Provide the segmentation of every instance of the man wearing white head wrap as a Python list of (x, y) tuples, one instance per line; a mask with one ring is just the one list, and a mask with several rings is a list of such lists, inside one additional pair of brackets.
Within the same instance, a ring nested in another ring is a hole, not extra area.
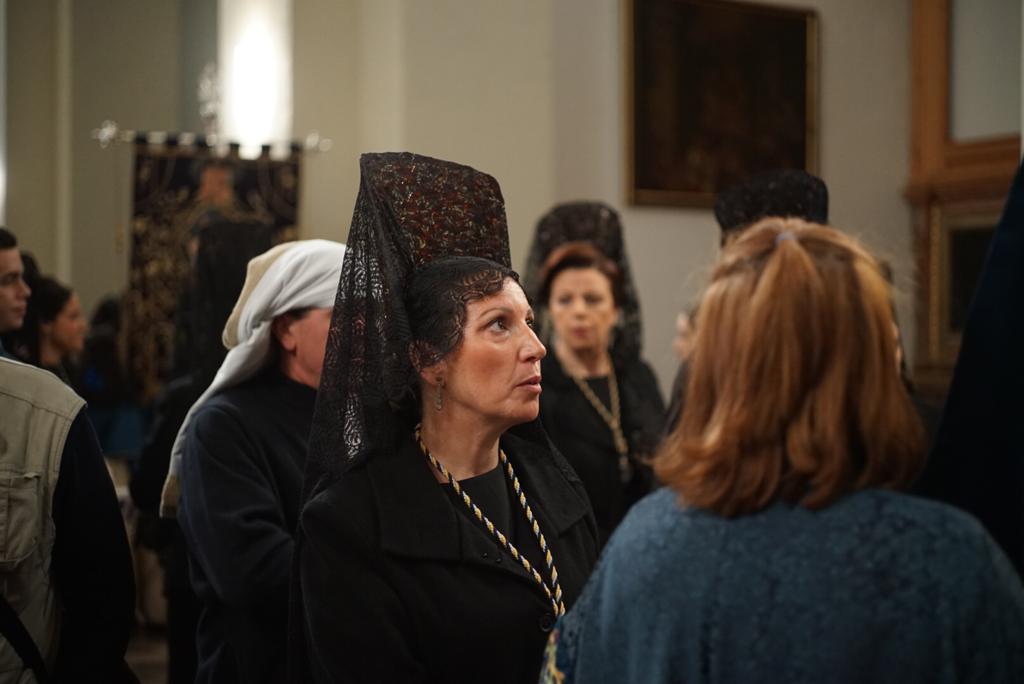
[(176, 514), (187, 544), (192, 585), (203, 606), (197, 638), (199, 666), (196, 682), (283, 682), (289, 574), (294, 532), (298, 517), (306, 452), (333, 304), (345, 249), (341, 244), (321, 239), (283, 244), (250, 261), (241, 295), (224, 329), (223, 340), (229, 351), (213, 382), (190, 410), (175, 442), (161, 508), (164, 515)]
[(345, 249), (344, 244), (323, 240), (282, 243), (250, 261), (242, 291), (223, 331), (223, 342), (229, 352), (211, 384), (190, 409), (174, 443), (170, 467), (161, 502), (161, 517), (175, 517), (180, 495), (180, 474), (186, 429), (199, 408), (213, 396), (252, 377), (262, 369), (272, 352), (271, 331), (275, 318), (289, 312), (313, 308), (330, 309), (333, 305)]

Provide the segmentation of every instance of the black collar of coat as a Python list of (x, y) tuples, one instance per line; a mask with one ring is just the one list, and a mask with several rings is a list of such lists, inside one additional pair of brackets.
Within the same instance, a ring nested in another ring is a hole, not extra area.
[[(367, 466), (380, 526), (381, 548), (387, 552), (413, 557), (453, 561), (476, 557), (476, 551), (488, 533), (480, 526), (475, 525), (456, 508), (450, 496), (435, 479), (428, 462), (411, 436), (393, 453), (379, 454), (368, 461)], [(553, 541), (589, 513), (589, 504), (571, 483), (579, 478), (556, 452), (529, 440), (506, 433), (501, 440), (501, 445), (510, 459), (531, 507), (546, 537)]]

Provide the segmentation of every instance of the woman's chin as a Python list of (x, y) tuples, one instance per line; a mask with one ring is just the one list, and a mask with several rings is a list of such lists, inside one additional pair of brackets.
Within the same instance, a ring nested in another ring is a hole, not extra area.
[(594, 342), (591, 337), (582, 340), (569, 338), (568, 345), (571, 351), (576, 355), (585, 356), (604, 351), (606, 347)]
[(535, 398), (531, 403), (511, 416), (509, 416), (508, 427), (512, 427), (531, 422), (537, 418), (539, 414), (539, 401)]

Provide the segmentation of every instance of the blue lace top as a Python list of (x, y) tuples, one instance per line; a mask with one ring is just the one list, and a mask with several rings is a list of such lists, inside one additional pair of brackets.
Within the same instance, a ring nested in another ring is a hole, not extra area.
[(1003, 554), (974, 519), (945, 505), (878, 489), (855, 493), (819, 512), (778, 504), (754, 515), (726, 519), (704, 511), (680, 508), (675, 492), (662, 488), (636, 505), (611, 539), (593, 576), (573, 610), (559, 622), (549, 644), (541, 682), (621, 682), (711, 684), (774, 682), (862, 682), (881, 683), (1024, 682), (1024, 588)]

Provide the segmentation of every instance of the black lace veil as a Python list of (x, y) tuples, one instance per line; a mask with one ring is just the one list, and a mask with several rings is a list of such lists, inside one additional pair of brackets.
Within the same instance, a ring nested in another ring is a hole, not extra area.
[[(567, 242), (587, 241), (618, 266), (622, 280), (621, 320), (615, 329), (611, 353), (619, 361), (639, 356), (642, 344), (642, 331), (639, 301), (623, 239), (620, 219), (616, 211), (601, 202), (571, 202), (557, 205), (539, 220), (527, 261), (523, 282), (527, 294), (534, 304), (539, 329), (548, 337), (550, 328), (545, 302), (540, 301), (541, 273), (546, 260), (554, 249)], [(543, 339), (547, 345), (551, 339)]]
[(307, 499), (377, 450), (394, 448), (397, 440), (412, 432), (414, 418), (407, 410), (413, 392), (412, 383), (410, 319), (405, 303), (409, 281), (417, 267), (449, 256), (480, 256), (508, 269), (510, 261), (504, 200), (495, 178), (466, 166), (409, 153), (364, 154), (360, 161), (361, 179), (335, 304), (310, 439), (305, 481)]

